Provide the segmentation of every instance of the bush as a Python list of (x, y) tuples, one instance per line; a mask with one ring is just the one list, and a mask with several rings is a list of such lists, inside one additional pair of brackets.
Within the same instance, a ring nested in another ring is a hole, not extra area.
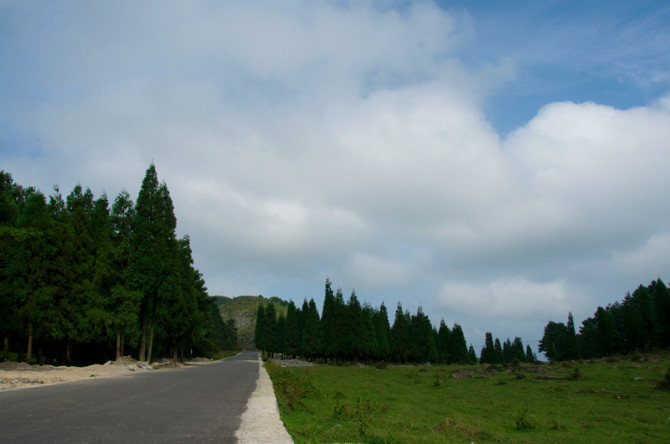
[(517, 413), (515, 420), (517, 430), (530, 430), (535, 428), (535, 424), (531, 416), (528, 415), (526, 408), (521, 408)]

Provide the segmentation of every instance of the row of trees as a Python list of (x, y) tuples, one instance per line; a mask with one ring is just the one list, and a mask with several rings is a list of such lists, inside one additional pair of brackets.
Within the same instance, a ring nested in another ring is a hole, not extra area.
[(640, 285), (632, 294), (627, 293), (623, 301), (610, 304), (604, 308), (599, 306), (593, 316), (583, 321), (578, 334), (576, 334), (573, 316), (569, 313), (567, 325), (551, 321), (545, 327), (543, 337), (539, 345), (539, 351), (544, 352), (549, 359), (555, 361), (596, 358), (621, 353), (629, 353), (635, 351), (647, 351), (670, 348), (670, 290), (659, 278), (646, 286)]
[(514, 361), (531, 363), (536, 361), (536, 357), (533, 353), (529, 345), (527, 345), (524, 353), (524, 347), (521, 338), (516, 337), (513, 342), (508, 339), (502, 345), (499, 339), (495, 337), (495, 343), (491, 333), (487, 332), (485, 336), (485, 346), (481, 349), (480, 363), (485, 364), (508, 364)]
[(438, 329), (434, 328), (420, 306), (414, 316), (397, 304), (393, 326), (389, 324), (388, 313), (384, 303), (377, 309), (367, 304), (361, 304), (354, 290), (346, 303), (340, 288), (334, 294), (331, 281), (327, 279), (325, 285), (325, 294), (321, 317), (313, 299), (304, 301), (300, 309), (290, 300), (286, 315), (278, 314), (273, 303), (259, 305), (254, 340), (257, 348), (264, 352), (304, 357), (308, 359), (377, 361), (388, 360), (395, 362), (425, 362), (429, 361), (454, 362), (470, 362), (475, 355), (471, 346), (469, 354), (462, 328), (456, 323), (450, 330), (442, 320)]
[(91, 362), (131, 352), (146, 362), (156, 355), (177, 357), (192, 352), (206, 354), (237, 346), (234, 322), (223, 323), (213, 299), (208, 296), (202, 275), (194, 268), (189, 237), (177, 238), (175, 233), (177, 221), (169, 191), (165, 183), (159, 183), (155, 167), (152, 163), (146, 173), (135, 204), (125, 190), (118, 195), (111, 206), (105, 193), (96, 199), (91, 191), (78, 185), (64, 199), (57, 187), (49, 198), (33, 187), (25, 188), (14, 182), (10, 174), (0, 170), (0, 334), (3, 338), (3, 353), (17, 353), (26, 360), (34, 359), (34, 349), (39, 361)]

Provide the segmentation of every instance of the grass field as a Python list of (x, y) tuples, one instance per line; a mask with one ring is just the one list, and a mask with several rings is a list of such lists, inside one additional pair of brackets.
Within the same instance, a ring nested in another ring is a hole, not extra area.
[(296, 443), (330, 442), (349, 443), (583, 443), (670, 443), (670, 391), (655, 388), (668, 371), (670, 360), (664, 356), (643, 358), (635, 361), (619, 360), (562, 364), (527, 365), (505, 368), (498, 366), (408, 366), (383, 368), (351, 366), (281, 367), (266, 362), (279, 401), (282, 420)]

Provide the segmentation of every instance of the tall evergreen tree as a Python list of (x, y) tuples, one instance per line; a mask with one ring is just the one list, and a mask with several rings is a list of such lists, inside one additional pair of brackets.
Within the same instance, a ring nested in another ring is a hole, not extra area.
[(361, 359), (369, 360), (374, 359), (380, 359), (379, 346), (376, 336), (375, 315), (375, 310), (368, 304), (364, 304), (361, 310), (361, 317), (362, 333), (360, 350), (361, 348)]
[(320, 352), (326, 359), (335, 357), (335, 350), (336, 346), (334, 338), (336, 333), (336, 321), (335, 298), (332, 288), (332, 283), (327, 277), (325, 284), (325, 292), (322, 312), (320, 329), (322, 334), (320, 345)]
[(391, 328), (391, 339), (390, 343), (391, 349), (391, 357), (394, 362), (407, 362), (410, 356), (410, 316), (408, 312), (403, 312), (402, 306), (399, 301), (395, 313), (395, 319), (392, 327)]
[(466, 342), (462, 328), (458, 323), (454, 323), (449, 338), (449, 347), (450, 363), (457, 363), (466, 362), (469, 360)]
[(452, 362), (450, 358), (449, 350), (451, 343), (451, 330), (447, 327), (443, 318), (442, 318), (439, 325), (438, 332), (437, 341), (439, 360), (442, 362), (447, 363)]
[(436, 360), (437, 352), (434, 339), (433, 329), (429, 319), (423, 312), (422, 307), (419, 306), (416, 315), (411, 317), (410, 326), (410, 346), (409, 355), (412, 360), (416, 362), (429, 362)]
[(491, 332), (486, 332), (485, 337), (485, 344), (481, 352), (480, 359), (480, 363), (485, 364), (492, 364), (496, 362), (496, 359), (492, 334)]
[(388, 359), (390, 352), (390, 346), (389, 342), (390, 334), (390, 328), (387, 309), (383, 302), (381, 303), (379, 311), (375, 312), (374, 320), (375, 324), (375, 335), (377, 342), (378, 352), (376, 357), (383, 360)]
[(321, 336), (319, 315), (314, 300), (310, 299), (309, 303), (305, 300), (302, 307), (304, 322), (304, 326), (302, 336), (302, 348), (303, 352), (307, 358), (312, 359), (319, 355)]
[(286, 337), (286, 351), (290, 356), (295, 357), (300, 353), (302, 337), (301, 312), (295, 305), (295, 303), (291, 300), (288, 305), (286, 319), (287, 330)]
[(345, 356), (350, 359), (359, 360), (363, 352), (363, 338), (362, 309), (355, 292), (353, 290), (347, 304), (344, 322), (345, 326), (343, 332), (344, 345), (343, 350)]

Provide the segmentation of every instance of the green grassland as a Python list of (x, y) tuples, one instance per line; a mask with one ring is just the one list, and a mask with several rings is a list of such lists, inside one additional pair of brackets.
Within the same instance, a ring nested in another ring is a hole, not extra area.
[(277, 395), (282, 419), (296, 443), (330, 442), (409, 443), (670, 443), (670, 393), (657, 387), (668, 371), (670, 360), (665, 356), (639, 357), (635, 361), (610, 359), (606, 361), (512, 366), (388, 366), (346, 366), (280, 367), (270, 362), (266, 363)]

